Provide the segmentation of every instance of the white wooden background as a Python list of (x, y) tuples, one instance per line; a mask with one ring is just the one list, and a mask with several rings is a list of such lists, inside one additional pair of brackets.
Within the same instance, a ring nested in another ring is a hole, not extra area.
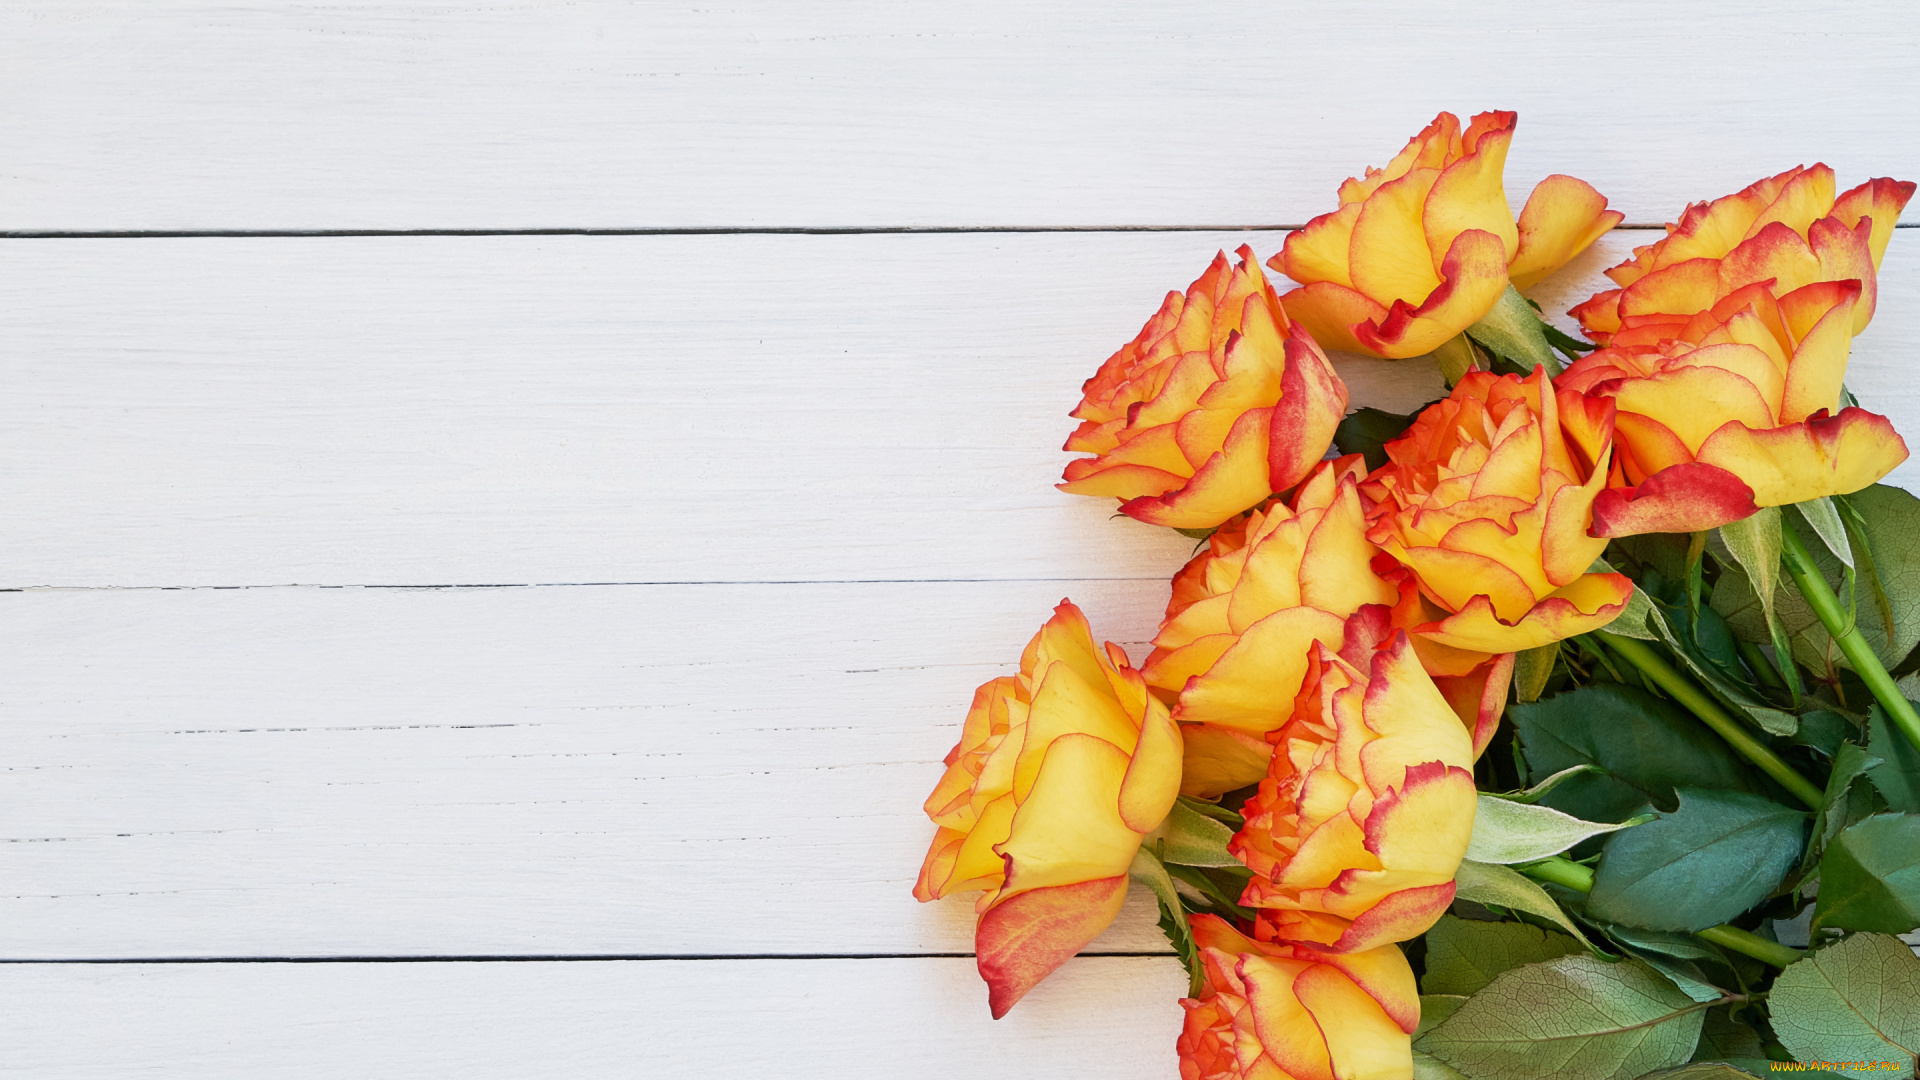
[[(1264, 258), (1361, 166), (1381, 163), (1439, 108), (1521, 112), (1508, 178), (1516, 202), (1547, 171), (1587, 178), (1641, 229), (1790, 164), (1825, 159), (1847, 185), (1875, 174), (1920, 179), (1920, 16), (1911, 2), (1293, 3), (1242, 6), (872, 3), (251, 2), (8, 0), (0, 4), (0, 802), (0, 959), (0, 1075), (42, 1077), (1002, 1076), (1172, 1078), (1181, 978), (1143, 904), (997, 1024), (971, 967), (970, 904), (915, 905), (908, 890), (931, 827), (917, 812), (977, 682), (1008, 669), (1053, 602), (1071, 594), (1104, 634), (1139, 650), (1188, 544), (1051, 489), (1079, 382), (1217, 249), (1250, 242)], [(1855, 347), (1852, 387), (1909, 433), (1920, 433), (1920, 233), (1900, 233), (1884, 268), (1878, 318)], [(1438, 391), (1429, 365), (1341, 361), (1358, 401), (1408, 409)], [(1647, 232), (1621, 228), (1535, 296), (1562, 309)]]

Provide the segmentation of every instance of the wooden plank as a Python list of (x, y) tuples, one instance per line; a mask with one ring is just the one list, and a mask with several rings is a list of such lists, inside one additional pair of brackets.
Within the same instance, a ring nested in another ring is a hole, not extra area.
[[(0, 246), (0, 398), (10, 405), (0, 436), (0, 548), (9, 554), (0, 585), (398, 584), (923, 578), (1159, 577), (1192, 541), (1113, 517), (1113, 503), (1055, 492), (1080, 383), (1222, 247), (1278, 248), (1278, 234), (1134, 234), (1078, 235), (644, 237), (18, 241)], [(1439, 393), (1431, 367), (1361, 363), (1354, 380), (1383, 402), (1411, 407)]]
[(1087, 7), (1069, 2), (740, 4), (695, 9), (656, 3), (396, 0), (237, 5), (217, 0), (15, 0), (0, 9), (1, 227), (68, 230), (940, 225), (1297, 224), (1329, 208), (1338, 181), (1384, 161), (1438, 110), (1518, 109), (1523, 121), (1508, 172), (1516, 200), (1548, 172), (1591, 180), (1637, 223), (1670, 221), (1688, 201), (1722, 194), (1797, 162), (1825, 159), (1848, 176), (1920, 174), (1920, 151), (1906, 107), (1920, 25), (1909, 0), (1876, 0), (1812, 8), (1795, 0), (1708, 0), (1687, 5), (1478, 2), (1434, 7), (1374, 0), (1262, 4), (1212, 19), (1148, 0)]
[(1158, 1080), (1174, 1075), (1183, 977), (1172, 958), (1081, 958), (1071, 961), (1000, 1021), (991, 1021), (970, 959), (574, 963), (47, 966), (0, 968), (0, 999), (8, 1000), (6, 1074), (75, 1080), (118, 1080), (131, 1075), (219, 1080), (261, 1077), (656, 1077), (909, 1078), (928, 1074)]
[[(15, 241), (0, 246), (0, 490), (0, 548), (8, 555), (0, 586), (348, 584), (1158, 577), (1192, 545), (1165, 531), (1111, 518), (1111, 503), (1054, 492), (1080, 383), (1218, 249), (1249, 241), (1262, 256), (1278, 248), (1280, 233)], [(1905, 374), (1920, 343), (1920, 245), (1903, 229), (1887, 257), (1878, 318), (1855, 348), (1852, 386), (1906, 431), (1920, 430), (1920, 389)], [(1353, 360), (1341, 363), (1355, 402), (1407, 410), (1443, 392), (1430, 363)], [(1621, 230), (1540, 293), (1556, 311), (1604, 282), (1597, 274), (1647, 233)]]
[[(0, 653), (10, 659), (0, 698), (0, 958), (537, 954), (906, 953), (971, 951), (972, 897), (920, 905), (909, 894), (933, 827), (920, 812), (977, 684), (1015, 668), (1022, 646), (1065, 593), (1083, 605), (1099, 634), (1142, 654), (1167, 597), (1161, 582), (1057, 582), (703, 585), (425, 590), (325, 589), (40, 591), (0, 595)], [(1166, 950), (1144, 892), (1095, 948), (1106, 951)]]

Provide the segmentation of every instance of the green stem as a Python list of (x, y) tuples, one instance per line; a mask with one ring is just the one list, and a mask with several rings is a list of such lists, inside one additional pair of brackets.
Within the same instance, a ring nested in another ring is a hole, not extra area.
[(1791, 524), (1783, 520), (1781, 529), (1783, 561), (1789, 575), (1854, 670), (1880, 703), (1888, 718), (1916, 748), (1920, 748), (1920, 715), (1899, 689), (1815, 564), (1811, 554), (1800, 539)]
[(1747, 665), (1764, 684), (1772, 688), (1783, 690), (1787, 688), (1783, 679), (1777, 670), (1756, 645), (1742, 638), (1735, 638), (1735, 645), (1738, 652)]
[(1796, 771), (1717, 704), (1710, 696), (1641, 641), (1602, 631), (1594, 631), (1594, 636), (1635, 667), (1716, 732), (1736, 750), (1811, 808), (1818, 810), (1824, 806), (1824, 791)]
[(1750, 932), (1725, 924), (1695, 932), (1698, 938), (1753, 958), (1776, 967), (1784, 968), (1803, 958), (1802, 951), (1768, 940)]
[[(1730, 925), (1722, 924), (1697, 931), (1695, 935), (1701, 939), (1783, 969), (1803, 957), (1801, 952)], [(1592, 892), (1595, 875), (1592, 869), (1561, 856), (1553, 857), (1517, 868), (1529, 876), (1583, 893)]]

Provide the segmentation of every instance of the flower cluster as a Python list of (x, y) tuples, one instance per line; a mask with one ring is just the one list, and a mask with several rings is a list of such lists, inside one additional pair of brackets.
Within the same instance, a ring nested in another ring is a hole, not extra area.
[[(1113, 921), (1132, 877), (1153, 884), (1194, 980), (1178, 1051), (1186, 1080), (1271, 1076), (1408, 1077), (1420, 1003), (1403, 944), (1424, 935), (1450, 907), (1477, 818), (1476, 764), (1499, 729), (1520, 655), (1555, 657), (1560, 642), (1607, 628), (1633, 601), (1636, 583), (1601, 560), (1612, 537), (1711, 530), (1775, 507), (1861, 491), (1905, 460), (1907, 447), (1886, 419), (1854, 405), (1843, 384), (1852, 340), (1874, 311), (1877, 269), (1913, 184), (1877, 178), (1836, 197), (1832, 170), (1800, 167), (1687, 211), (1666, 236), (1607, 273), (1619, 285), (1572, 310), (1593, 346), (1551, 331), (1572, 365), (1510, 351), (1518, 295), (1590, 246), (1622, 219), (1588, 183), (1558, 174), (1541, 180), (1516, 219), (1505, 197), (1504, 170), (1516, 115), (1489, 111), (1465, 123), (1444, 112), (1388, 163), (1340, 186), (1338, 207), (1290, 235), (1268, 264), (1298, 285), (1277, 293), (1250, 248), (1218, 256), (1085, 382), (1061, 490), (1116, 499), (1122, 515), (1201, 537), (1200, 549), (1173, 577), (1163, 620), (1138, 668), (1117, 645), (1098, 648), (1080, 609), (1064, 601), (1027, 647), (1017, 673), (982, 685), (925, 811), (939, 827), (914, 892), (922, 901), (978, 889), (977, 957), (996, 1018)], [(1472, 360), (1446, 395), (1371, 444), (1344, 436), (1349, 395), (1323, 347), (1393, 360), (1449, 349)], [(1190, 861), (1210, 827), (1217, 858)]]

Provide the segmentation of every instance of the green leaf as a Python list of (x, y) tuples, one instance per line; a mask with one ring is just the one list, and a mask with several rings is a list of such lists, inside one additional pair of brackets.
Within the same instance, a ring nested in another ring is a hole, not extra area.
[(1770, 1021), (1777, 1038), (1798, 1061), (1854, 1061), (1897, 1062), (1903, 1067), (1897, 1072), (1874, 1072), (1874, 1076), (1911, 1077), (1920, 1044), (1920, 959), (1895, 937), (1864, 932), (1814, 953), (1788, 967), (1776, 978), (1769, 995)]
[(1176, 801), (1166, 821), (1166, 833), (1160, 857), (1165, 862), (1189, 866), (1212, 867), (1237, 867), (1243, 865), (1226, 849), (1235, 832), (1223, 823), (1192, 808), (1184, 802)]
[(1420, 984), (1426, 994), (1470, 995), (1478, 992), (1500, 973), (1519, 966), (1584, 951), (1582, 945), (1570, 937), (1520, 922), (1484, 922), (1445, 915), (1427, 933), (1426, 973)]
[(1658, 970), (1695, 1001), (1716, 1001), (1727, 995), (1725, 991), (1697, 965), (1696, 961), (1725, 963), (1720, 954), (1689, 934), (1604, 924), (1604, 933), (1621, 951), (1638, 958)]
[(1465, 996), (1433, 994), (1422, 994), (1420, 998), (1420, 1019), (1414, 1035), (1413, 1060), (1413, 1080), (1470, 1080), (1461, 1073), (1423, 1051), (1419, 1045), (1419, 1040), (1428, 1031), (1451, 1015), (1468, 1000)]
[(1591, 950), (1592, 944), (1553, 899), (1534, 881), (1505, 866), (1466, 859), (1462, 861), (1456, 875), (1456, 898), (1530, 914), (1554, 922)]
[(1497, 356), (1514, 362), (1524, 374), (1538, 365), (1545, 365), (1549, 377), (1558, 375), (1563, 368), (1559, 357), (1548, 344), (1541, 317), (1510, 284), (1490, 311), (1466, 330), (1467, 335)]
[(1726, 921), (1762, 902), (1799, 860), (1808, 815), (1746, 792), (1680, 789), (1678, 810), (1612, 838), (1605, 846), (1588, 902), (1589, 913), (1606, 921), (1658, 929), (1695, 931)]
[(1513, 677), (1514, 692), (1518, 701), (1525, 703), (1537, 700), (1545, 690), (1561, 651), (1561, 642), (1556, 642), (1517, 653)]
[(1763, 1039), (1753, 1027), (1734, 1018), (1733, 1011), (1736, 1006), (1729, 1005), (1709, 1009), (1704, 1020), (1700, 1041), (1693, 1056), (1696, 1061), (1745, 1059), (1749, 1060), (1765, 1058)]
[[(1809, 865), (1844, 826), (1850, 823), (1849, 818), (1853, 806), (1849, 794), (1855, 779), (1879, 762), (1852, 742), (1843, 742), (1836, 752), (1825, 790), (1823, 804), (1816, 814), (1803, 865)], [(1863, 815), (1853, 814), (1855, 819)]]
[(1844, 497), (1835, 497), (1834, 501), (1840, 512), (1858, 571), (1858, 580), (1866, 585), (1874, 599), (1876, 611), (1880, 617), (1880, 632), (1889, 639), (1895, 634), (1895, 625), (1891, 602), (1879, 573), (1865, 529), (1865, 521), (1859, 511)]
[(1634, 818), (1619, 824), (1597, 823), (1583, 820), (1545, 806), (1523, 804), (1484, 794), (1479, 796), (1467, 857), (1480, 862), (1510, 864), (1533, 862), (1565, 851), (1587, 838), (1627, 828), (1639, 822)]
[[(1782, 580), (1780, 565), (1782, 548), (1781, 513), (1778, 507), (1766, 507), (1745, 519), (1721, 527), (1719, 531), (1725, 547), (1755, 587), (1768, 631), (1769, 638), (1779, 656), (1790, 655), (1791, 643), (1775, 609), (1774, 597)], [(1802, 691), (1796, 669), (1790, 663), (1781, 671), (1797, 706)]]
[(1250, 909), (1240, 907), (1237, 902), (1244, 890), (1245, 883), (1250, 874), (1240, 867), (1240, 876), (1231, 875), (1223, 868), (1206, 868), (1187, 866), (1169, 862), (1165, 864), (1166, 873), (1177, 881), (1186, 883), (1217, 909), (1216, 914), (1243, 919), (1252, 919), (1256, 913)]
[[(1680, 632), (1676, 632), (1656, 601), (1646, 623), (1682, 664), (1723, 703), (1737, 713), (1742, 713), (1769, 734), (1792, 735), (1797, 731), (1797, 718), (1791, 713), (1772, 707), (1756, 696), (1744, 681), (1737, 682), (1729, 674), (1740, 669), (1729, 631), (1722, 642), (1708, 631), (1724, 625), (1724, 618), (1711, 609), (1701, 612), (1702, 619), (1694, 625), (1682, 624)], [(1723, 647), (1725, 654), (1717, 664), (1705, 645)], [(1683, 606), (1675, 612), (1684, 620), (1689, 614)]]
[(1691, 715), (1641, 689), (1618, 684), (1596, 684), (1508, 710), (1528, 761), (1530, 782), (1542, 783), (1552, 774), (1580, 765), (1596, 766), (1601, 773), (1569, 777), (1541, 801), (1547, 805), (1590, 821), (1622, 821), (1647, 803), (1672, 808), (1677, 786), (1759, 791), (1761, 784), (1721, 738)]
[(1614, 1080), (1681, 1064), (1693, 1053), (1705, 1010), (1645, 964), (1635, 960), (1612, 963), (1577, 954), (1506, 971), (1426, 1035), (1421, 1042), (1427, 1053), (1480, 1080), (1533, 1080), (1549, 1076), (1564, 1080)]
[(1481, 793), (1488, 797), (1526, 804), (1535, 804), (1566, 780), (1582, 775), (1607, 775), (1604, 770), (1593, 764), (1581, 764), (1564, 769), (1547, 776), (1539, 782), (1521, 791), (1502, 793)]
[[(1920, 643), (1920, 500), (1898, 487), (1874, 485), (1846, 497), (1850, 514), (1858, 513), (1856, 531), (1863, 536), (1891, 608), (1894, 631), (1890, 640), (1878, 618), (1861, 620), (1862, 634), (1884, 666), (1893, 669)], [(1848, 667), (1816, 616), (1790, 582), (1782, 582), (1776, 592), (1774, 606), (1790, 639), (1793, 658), (1816, 673), (1830, 673), (1835, 667)], [(1711, 606), (1725, 616), (1735, 632), (1752, 641), (1769, 641), (1762, 607), (1752, 584), (1743, 573), (1728, 568), (1715, 588)], [(1844, 595), (1844, 565), (1821, 545), (1812, 545), (1811, 552), (1827, 581)]]
[(1820, 859), (1821, 879), (1812, 926), (1902, 934), (1920, 927), (1920, 814), (1885, 814), (1865, 819), (1839, 832)]
[(1800, 516), (1812, 529), (1831, 553), (1843, 564), (1849, 568), (1854, 568), (1855, 562), (1844, 524), (1833, 501), (1825, 496), (1792, 505)]
[(1347, 416), (1337, 425), (1333, 441), (1342, 454), (1362, 453), (1369, 470), (1378, 470), (1388, 461), (1384, 445), (1403, 435), (1421, 409), (1410, 415), (1395, 414), (1375, 408), (1362, 406)]
[(1876, 703), (1870, 713), (1868, 754), (1881, 760), (1881, 764), (1868, 770), (1867, 777), (1893, 810), (1909, 813), (1920, 813), (1920, 751), (1890, 724), (1882, 708)]
[(1693, 1062), (1676, 1068), (1659, 1070), (1643, 1075), (1639, 1080), (1750, 1080), (1752, 1074), (1726, 1063), (1718, 1062)]
[(1177, 798), (1177, 803), (1195, 812), (1214, 819), (1235, 830), (1239, 829), (1245, 822), (1242, 815), (1219, 804), (1184, 795)]
[(1189, 997), (1198, 997), (1204, 985), (1204, 978), (1201, 959), (1197, 945), (1192, 936), (1185, 910), (1171, 878), (1159, 860), (1143, 847), (1137, 851), (1129, 870), (1132, 879), (1148, 887), (1158, 900), (1161, 914), (1159, 926), (1189, 971)]

